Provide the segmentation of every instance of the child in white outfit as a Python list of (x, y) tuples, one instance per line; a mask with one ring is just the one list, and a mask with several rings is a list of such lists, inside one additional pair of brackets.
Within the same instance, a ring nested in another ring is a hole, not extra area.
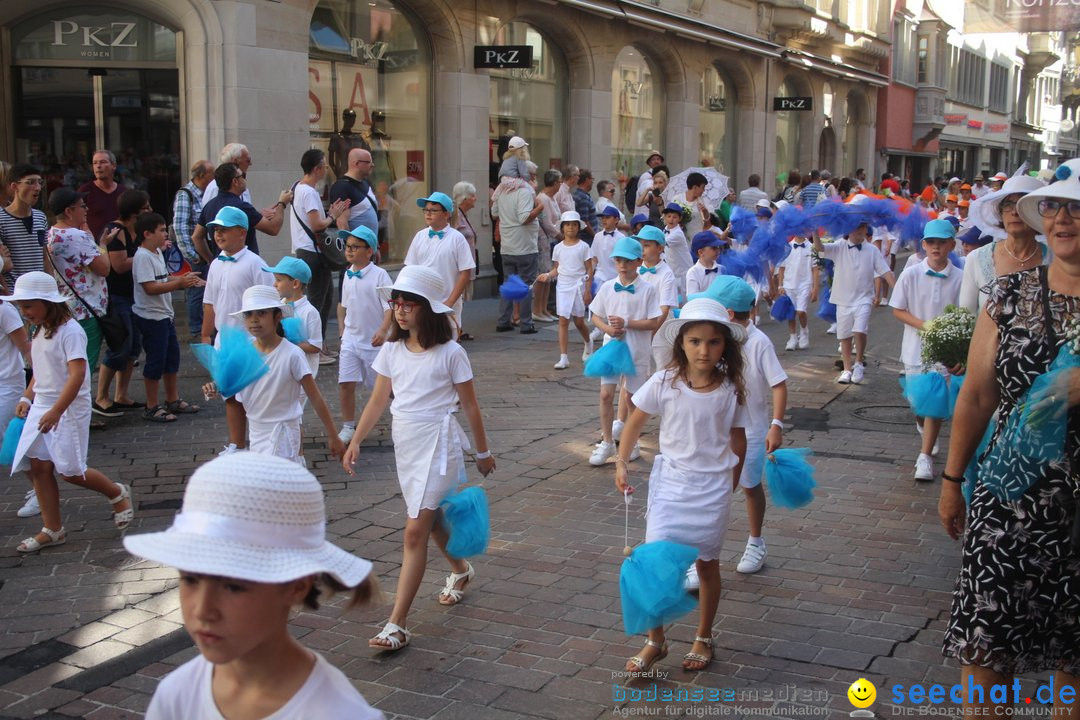
[(796, 317), (788, 321), (789, 339), (784, 350), (806, 349), (809, 347), (808, 317), (807, 312), (810, 303), (817, 301), (817, 290), (819, 283), (819, 271), (814, 263), (812, 243), (804, 238), (794, 238), (789, 242), (790, 254), (778, 265), (778, 278), (779, 292), (789, 297), (795, 309)]
[(676, 281), (678, 296), (677, 301), (680, 305), (686, 298), (687, 293), (686, 282), (686, 274), (693, 264), (690, 247), (681, 224), (683, 217), (683, 207), (676, 203), (670, 203), (664, 210), (662, 216), (665, 226), (663, 230), (665, 237), (664, 259), (674, 274)]
[(302, 328), (302, 334), (305, 339), (296, 345), (304, 352), (312, 377), (317, 377), (319, 368), (319, 359), (323, 346), (322, 321), (319, 311), (307, 298), (304, 293), (311, 278), (311, 270), (307, 263), (297, 257), (287, 256), (282, 258), (275, 267), (263, 267), (264, 272), (273, 273), (273, 285), (280, 297), (292, 310), (292, 316), (298, 319)]
[(579, 238), (579, 234), (584, 225), (576, 211), (563, 212), (560, 218), (560, 227), (564, 239), (552, 249), (552, 271), (538, 276), (537, 281), (546, 283), (556, 278), (556, 309), (559, 320), (558, 336), (560, 349), (560, 359), (554, 366), (555, 370), (569, 368), (568, 349), (569, 324), (572, 320), (582, 337), (585, 345), (582, 355), (583, 362), (587, 360), (592, 351), (593, 344), (584, 321), (586, 307), (592, 300), (591, 290), (594, 266), (590, 247)]
[(693, 237), (691, 248), (698, 261), (687, 271), (685, 280), (686, 284), (687, 299), (698, 293), (705, 292), (713, 281), (719, 276), (724, 269), (718, 262), (719, 253), (728, 243), (726, 239), (708, 230), (703, 230)]
[(657, 289), (659, 302), (661, 307), (661, 324), (666, 320), (670, 311), (678, 306), (678, 284), (672, 269), (660, 256), (665, 252), (667, 240), (663, 232), (654, 226), (646, 225), (633, 237), (642, 244), (643, 261), (638, 270), (640, 278)]

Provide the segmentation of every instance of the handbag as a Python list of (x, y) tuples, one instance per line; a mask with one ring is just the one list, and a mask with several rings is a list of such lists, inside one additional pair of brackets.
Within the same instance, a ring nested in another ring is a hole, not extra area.
[[(56, 276), (65, 284), (74, 296), (97, 322), (100, 331), (109, 349), (115, 352), (122, 351), (129, 337), (129, 331), (127, 325), (123, 319), (110, 303), (108, 311), (103, 315), (97, 313), (74, 289), (61, 272), (55, 272)], [(52, 257), (51, 249), (47, 245), (46, 248), (55, 269), (55, 262)]]
[(316, 235), (303, 220), (293, 203), (292, 208), (294, 215), (308, 237), (312, 241), (315, 251), (332, 270), (338, 272), (351, 265), (345, 258), (344, 242), (336, 236), (323, 231)]

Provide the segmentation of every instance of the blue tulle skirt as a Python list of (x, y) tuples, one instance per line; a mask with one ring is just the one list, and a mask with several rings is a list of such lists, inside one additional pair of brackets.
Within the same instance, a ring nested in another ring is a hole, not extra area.
[(487, 548), (490, 532), (490, 519), (488, 503), (485, 491), (481, 487), (473, 486), (447, 496), (440, 504), (443, 514), (443, 518), (450, 536), (447, 546), (447, 553), (456, 558), (466, 558), (483, 554)]
[(4, 433), (3, 438), (2, 446), (0, 446), (0, 464), (5, 465), (11, 465), (14, 460), (15, 453), (19, 442), (26, 419), (18, 417), (13, 417), (10, 421)]
[(773, 303), (770, 314), (776, 321), (786, 321), (793, 320), (796, 315), (795, 307), (791, 299), (786, 293), (776, 298)]
[(231, 397), (263, 376), (269, 369), (265, 359), (252, 342), (250, 336), (245, 330), (232, 326), (225, 326), (220, 332), (220, 347), (203, 344), (192, 344), (192, 350), (197, 359), (210, 373), (219, 393), (225, 397)]
[(908, 401), (915, 415), (925, 418), (944, 419), (951, 417), (951, 407), (955, 401), (951, 399), (949, 384), (946, 377), (936, 372), (931, 371), (925, 373), (911, 374), (900, 377), (900, 383), (904, 396)]
[(309, 340), (305, 328), (301, 319), (297, 317), (289, 317), (282, 319), (281, 323), (286, 339), (292, 343), (298, 345)]
[(686, 573), (698, 556), (698, 549), (669, 541), (654, 541), (639, 546), (623, 561), (620, 573), (620, 589), (625, 632), (629, 635), (639, 634), (673, 621), (692, 611), (696, 606), (696, 599), (686, 591), (684, 584)]
[(776, 450), (766, 457), (765, 470), (765, 478), (773, 503), (781, 507), (792, 509), (803, 507), (813, 499), (813, 490), (816, 486), (813, 467), (806, 459), (813, 454), (809, 448), (788, 448)]
[(613, 339), (606, 343), (592, 354), (586, 362), (584, 368), (584, 375), (590, 377), (608, 377), (622, 375), (632, 376), (636, 374), (636, 370), (631, 352), (626, 342), (618, 339)]
[(499, 293), (501, 298), (508, 301), (519, 301), (527, 297), (529, 293), (529, 287), (517, 274), (511, 274), (503, 284), (499, 286)]

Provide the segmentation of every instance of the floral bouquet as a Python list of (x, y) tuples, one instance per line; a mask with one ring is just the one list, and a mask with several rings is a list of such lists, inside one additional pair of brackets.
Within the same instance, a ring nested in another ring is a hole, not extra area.
[(966, 363), (969, 348), (975, 325), (976, 318), (969, 310), (948, 304), (941, 315), (927, 322), (919, 333), (922, 339), (922, 360), (927, 365), (940, 364), (947, 368)]

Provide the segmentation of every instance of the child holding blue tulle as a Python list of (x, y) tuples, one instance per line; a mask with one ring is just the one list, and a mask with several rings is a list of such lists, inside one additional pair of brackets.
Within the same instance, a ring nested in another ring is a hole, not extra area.
[[(950, 263), (948, 256), (954, 245), (955, 230), (952, 224), (944, 220), (932, 220), (926, 224), (921, 244), (926, 258), (905, 268), (896, 282), (890, 303), (895, 317), (905, 325), (901, 349), (901, 361), (905, 367), (905, 379), (910, 380), (912, 376), (928, 372), (944, 372), (940, 366), (926, 367), (922, 358), (922, 340), (919, 332), (927, 322), (942, 314), (946, 306), (958, 303), (963, 272)], [(917, 417), (917, 426), (922, 437), (920, 453), (915, 464), (914, 478), (920, 481), (930, 481), (934, 478), (932, 457), (943, 422), (943, 418)], [(955, 372), (959, 368), (949, 368)]]
[(262, 271), (273, 273), (274, 277), (273, 286), (283, 301), (292, 308), (293, 317), (297, 319), (301, 336), (291, 339), (304, 353), (313, 378), (318, 376), (319, 360), (323, 345), (322, 326), (320, 312), (310, 302), (304, 294), (311, 277), (310, 267), (302, 260), (295, 257), (285, 256), (273, 267), (264, 267)]

